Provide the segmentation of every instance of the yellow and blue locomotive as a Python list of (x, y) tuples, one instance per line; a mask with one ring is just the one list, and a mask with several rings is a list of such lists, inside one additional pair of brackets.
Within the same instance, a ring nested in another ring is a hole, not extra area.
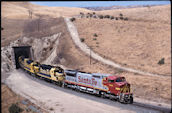
[(61, 67), (57, 66), (53, 66), (49, 65), (41, 64), (37, 62), (31, 60), (27, 58), (24, 58), (22, 55), (21, 57), (20, 55), (19, 60), (20, 67), (24, 69), (24, 70), (32, 75), (37, 76), (42, 78), (47, 79), (54, 82), (59, 84), (62, 85), (63, 85), (63, 82), (65, 78), (64, 71)]

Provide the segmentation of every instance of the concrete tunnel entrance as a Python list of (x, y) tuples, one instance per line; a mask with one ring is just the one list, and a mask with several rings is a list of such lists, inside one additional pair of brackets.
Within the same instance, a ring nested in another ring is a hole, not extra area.
[(16, 65), (16, 69), (20, 68), (20, 66), (18, 60), (19, 56), (25, 56), (23, 57), (33, 59), (31, 52), (33, 52), (31, 50), (31, 46), (15, 46), (14, 48), (13, 46), (14, 54), (14, 60), (16, 61), (14, 61)]

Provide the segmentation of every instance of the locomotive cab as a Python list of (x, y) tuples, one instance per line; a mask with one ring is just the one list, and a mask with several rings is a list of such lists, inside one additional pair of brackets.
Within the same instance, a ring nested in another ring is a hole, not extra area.
[(126, 77), (114, 76), (109, 76), (105, 78), (104, 79), (103, 84), (107, 86), (109, 89), (110, 93), (115, 95), (117, 96), (119, 101), (122, 103), (132, 103), (133, 101), (132, 92), (131, 94), (130, 84), (128, 83), (127, 82), (125, 78)]
[(54, 75), (59, 81), (63, 81), (65, 79), (64, 76), (64, 70), (63, 69), (59, 67), (55, 67), (54, 74)]

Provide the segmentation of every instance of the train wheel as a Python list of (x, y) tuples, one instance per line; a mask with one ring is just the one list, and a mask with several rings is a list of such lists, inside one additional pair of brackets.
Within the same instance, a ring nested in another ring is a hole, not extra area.
[(132, 104), (133, 102), (133, 97), (130, 97), (129, 104)]
[(105, 98), (105, 92), (100, 92), (101, 98)]

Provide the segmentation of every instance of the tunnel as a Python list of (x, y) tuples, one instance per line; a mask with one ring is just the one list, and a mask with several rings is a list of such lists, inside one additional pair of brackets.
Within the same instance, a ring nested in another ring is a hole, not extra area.
[(13, 46), (14, 54), (14, 60), (16, 61), (14, 61), (16, 65), (16, 69), (19, 69), (20, 67), (18, 60), (19, 56), (25, 56), (23, 57), (32, 59), (31, 48), (31, 46), (15, 46), (14, 48)]

